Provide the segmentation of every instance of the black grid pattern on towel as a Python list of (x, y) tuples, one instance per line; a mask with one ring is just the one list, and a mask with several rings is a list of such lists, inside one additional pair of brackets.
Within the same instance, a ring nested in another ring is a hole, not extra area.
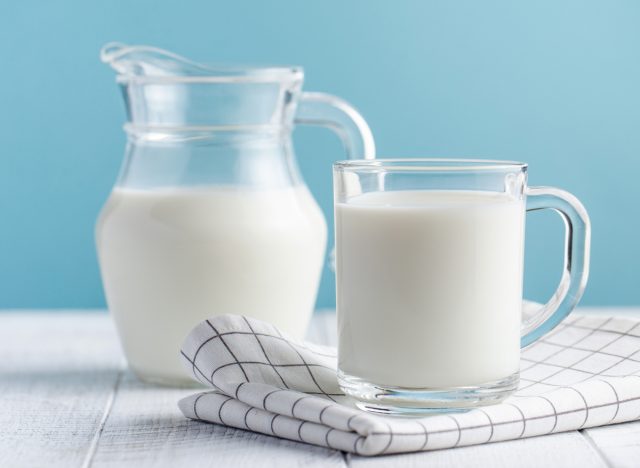
[[(332, 353), (315, 354), (313, 347), (290, 341), (275, 329), (273, 333), (255, 332), (261, 326), (251, 319), (243, 319), (249, 330), (218, 332), (220, 328), (210, 324), (213, 334), (192, 346), (195, 351), (189, 356), (183, 352), (197, 379), (211, 386), (216, 373), (222, 369), (232, 368), (233, 389), (203, 393), (192, 397), (182, 410), (189, 417), (365, 455), (427, 450), (513, 439), (631, 420), (640, 419), (640, 322), (626, 319), (579, 317), (569, 319), (548, 335), (523, 351), (521, 366), (521, 385), (516, 395), (502, 404), (476, 409), (466, 413), (444, 415), (406, 421), (384, 419), (340, 404), (342, 394), (328, 391), (328, 378), (335, 379), (335, 369), (327, 367), (326, 360)], [(214, 368), (201, 369), (211, 356), (198, 357), (206, 348), (203, 343), (225, 338), (227, 352), (223, 359), (218, 354)], [(252, 334), (259, 345), (259, 353), (234, 352), (234, 336)], [(307, 376), (311, 387), (301, 392), (300, 384), (281, 372), (284, 368), (292, 368), (296, 377)], [(253, 367), (272, 370), (270, 385), (255, 386), (266, 383), (251, 376), (263, 376)], [(284, 347), (288, 349), (291, 362), (281, 362)]]
[[(247, 371), (253, 367), (269, 367), (285, 389), (289, 389), (291, 385), (278, 369), (289, 368), (296, 368), (305, 369), (314, 389), (303, 392), (309, 395), (318, 395), (335, 402), (335, 397), (344, 397), (343, 392), (326, 390), (321, 384), (322, 378), (316, 374), (319, 369), (323, 369), (335, 375), (335, 368), (314, 361), (319, 358), (335, 358), (336, 353), (319, 351), (316, 347), (293, 342), (282, 335), (278, 329), (274, 327), (274, 333), (256, 332), (251, 323), (251, 319), (241, 317), (249, 331), (237, 331), (221, 332), (208, 320), (204, 321), (214, 333), (199, 344), (193, 356), (189, 356), (183, 350), (179, 351), (191, 366), (194, 377), (203, 384), (219, 388), (214, 382), (216, 373), (228, 368), (233, 368), (239, 372), (233, 380), (249, 382)], [(219, 340), (222, 344), (227, 353), (226, 359), (217, 354), (217, 356), (222, 362), (217, 364), (208, 374), (197, 364), (198, 357), (204, 347), (215, 340)], [(256, 359), (238, 359), (237, 354), (241, 353), (243, 349), (234, 349), (234, 337), (252, 335), (260, 349), (262, 355), (252, 356)], [(274, 348), (270, 348), (263, 342), (265, 338), (276, 340), (278, 344), (291, 350), (298, 359), (294, 362), (288, 362), (278, 363), (276, 358), (272, 356)], [(313, 356), (314, 362), (309, 362), (304, 355)]]
[[(619, 377), (640, 373), (640, 322), (616, 321), (611, 317), (580, 317), (569, 319), (546, 337), (532, 345), (523, 352), (521, 359), (521, 382), (516, 396), (523, 396), (543, 393), (557, 388), (575, 385), (599, 377)], [(553, 352), (537, 359), (529, 357), (538, 353), (545, 347)], [(629, 337), (636, 343), (620, 343)], [(592, 325), (581, 325), (584, 320), (590, 321)], [(548, 372), (538, 374), (542, 367)]]

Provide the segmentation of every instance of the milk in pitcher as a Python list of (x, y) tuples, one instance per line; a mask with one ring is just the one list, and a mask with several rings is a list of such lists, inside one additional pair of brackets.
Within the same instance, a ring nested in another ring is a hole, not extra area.
[(193, 187), (138, 189), (115, 187), (97, 223), (97, 246), (107, 299), (131, 367), (139, 376), (152, 381), (187, 381), (187, 375), (179, 361), (179, 350), (183, 339), (195, 325), (206, 318), (220, 314), (242, 314), (267, 321), (298, 338), (302, 338), (313, 310), (326, 244), (326, 226), (323, 215), (305, 186), (272, 189), (241, 189), (237, 187)]

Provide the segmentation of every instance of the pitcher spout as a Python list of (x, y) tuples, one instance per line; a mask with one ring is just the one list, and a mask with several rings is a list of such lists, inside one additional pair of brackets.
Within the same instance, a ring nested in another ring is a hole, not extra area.
[(117, 73), (116, 81), (122, 88), (130, 124), (138, 128), (159, 127), (166, 128), (274, 126), (290, 127), (303, 80), (302, 68), (293, 66), (273, 67), (223, 66), (199, 63), (172, 52), (148, 45), (129, 45), (111, 41), (101, 49), (100, 59)]
[(115, 42), (110, 42), (101, 48), (100, 57), (102, 62), (111, 66), (119, 75), (132, 77), (175, 76), (203, 76), (212, 74), (213, 70), (204, 65), (193, 61), (174, 53), (160, 48), (143, 45), (131, 45)]

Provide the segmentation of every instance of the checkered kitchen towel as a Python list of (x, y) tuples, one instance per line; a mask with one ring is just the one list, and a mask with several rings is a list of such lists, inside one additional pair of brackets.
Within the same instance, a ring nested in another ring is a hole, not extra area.
[(550, 334), (523, 351), (521, 366), (521, 384), (517, 393), (501, 404), (474, 409), (465, 413), (442, 414), (416, 419), (401, 418), (371, 414), (355, 409), (336, 384), (336, 350), (296, 341), (282, 334), (272, 325), (242, 316), (224, 315), (202, 322), (188, 336), (181, 351), (185, 363), (198, 381), (215, 389), (182, 399), (178, 405), (186, 417), (364, 455), (374, 455), (438, 449), (515, 439), (640, 419), (640, 321), (613, 317), (571, 317)]

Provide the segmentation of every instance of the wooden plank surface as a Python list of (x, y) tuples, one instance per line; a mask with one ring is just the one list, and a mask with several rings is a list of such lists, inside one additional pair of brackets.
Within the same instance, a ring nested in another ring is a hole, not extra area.
[(495, 443), (422, 453), (408, 454), (369, 458), (354, 456), (349, 457), (350, 466), (356, 468), (381, 468), (391, 466), (406, 468), (422, 467), (437, 468), (451, 467), (460, 468), (506, 467), (533, 468), (547, 467), (552, 468), (604, 468), (608, 466), (596, 449), (577, 432), (568, 432), (555, 435)]
[(600, 452), (605, 460), (612, 466), (626, 468), (636, 468), (640, 466), (640, 421), (621, 424), (594, 428), (582, 431), (585, 436), (590, 439)]
[[(199, 390), (197, 389), (172, 389), (143, 384), (127, 371), (118, 389), (117, 397), (104, 426), (97, 449), (91, 458), (91, 468), (133, 466), (140, 468), (152, 467), (156, 468), (185, 466), (248, 467), (285, 467), (289, 466), (322, 467), (346, 467), (345, 458), (341, 452), (240, 430), (186, 420), (177, 408), (176, 401)], [(336, 323), (330, 314), (318, 314), (308, 334), (308, 339), (320, 343), (328, 342), (334, 334), (332, 327)]]
[(126, 373), (118, 390), (117, 397), (107, 420), (91, 463), (91, 468), (117, 468), (130, 466), (138, 468), (191, 467), (208, 466), (236, 468), (241, 467), (282, 467), (295, 466), (318, 467), (345, 467), (344, 460), (341, 452), (211, 424), (207, 424), (186, 420), (176, 406), (177, 400), (198, 390), (160, 388), (141, 383), (131, 373)]
[(123, 364), (111, 323), (105, 314), (0, 314), (0, 467), (82, 467), (106, 407), (112, 396), (115, 382)]
[[(196, 390), (161, 388), (140, 383), (126, 370), (109, 316), (102, 313), (57, 312), (43, 313), (19, 313), (0, 313), (0, 463), (0, 467), (151, 467), (214, 466), (218, 467), (273, 466), (383, 467), (387, 466), (526, 467), (530, 466), (635, 467), (640, 459), (640, 422), (522, 440), (424, 453), (372, 458), (352, 456), (335, 451), (238, 430), (188, 421), (177, 411), (176, 400)], [(316, 314), (309, 338), (314, 341), (335, 345), (335, 316), (330, 313)], [(618, 309), (587, 309), (585, 313), (612, 314)], [(622, 309), (622, 315), (640, 316), (640, 309)]]

